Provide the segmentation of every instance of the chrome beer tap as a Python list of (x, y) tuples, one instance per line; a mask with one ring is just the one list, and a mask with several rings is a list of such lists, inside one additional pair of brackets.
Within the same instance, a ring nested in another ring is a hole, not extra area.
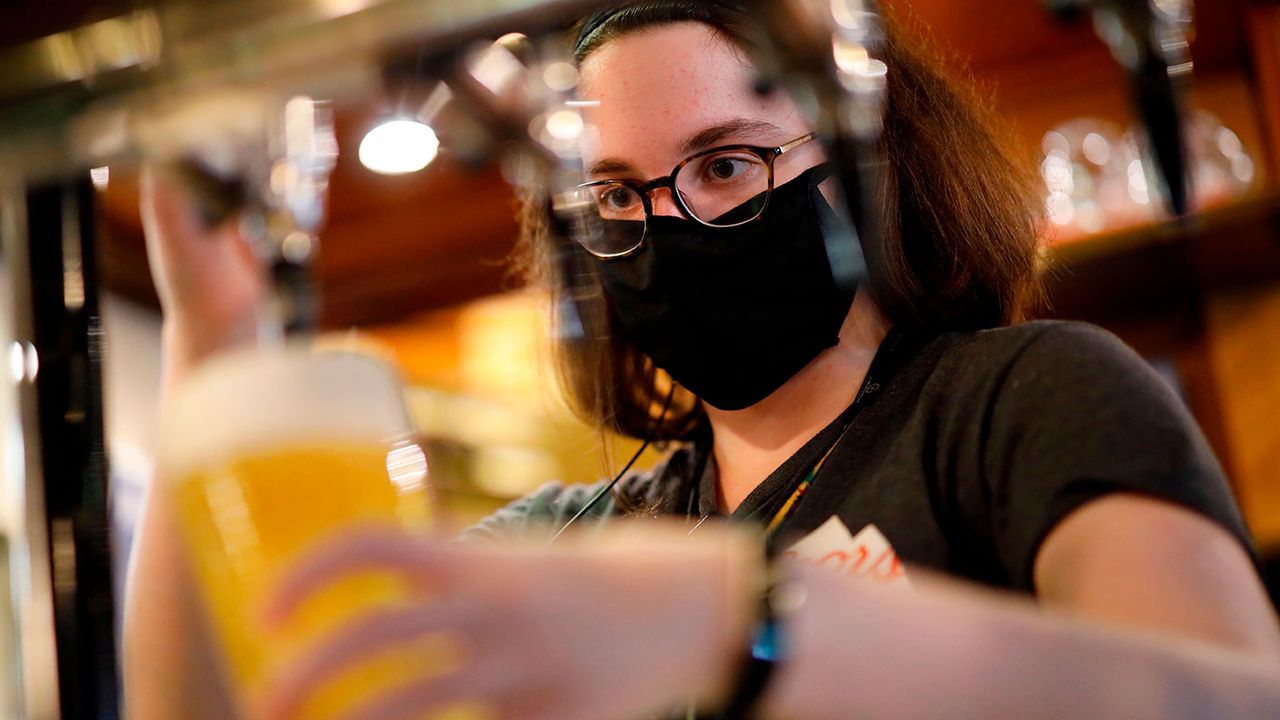
[(1191, 80), (1193, 65), (1190, 53), (1190, 39), (1193, 29), (1193, 0), (1048, 0), (1047, 7), (1063, 20), (1072, 20), (1089, 10), (1097, 34), (1106, 43), (1115, 59), (1129, 74), (1135, 108), (1145, 128), (1145, 149), (1157, 172), (1158, 186), (1171, 214), (1181, 218), (1193, 210), (1183, 109), (1185, 91)]

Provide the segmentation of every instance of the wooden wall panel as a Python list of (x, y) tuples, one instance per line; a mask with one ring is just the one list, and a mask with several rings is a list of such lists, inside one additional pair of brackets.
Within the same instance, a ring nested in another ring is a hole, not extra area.
[[(935, 44), (952, 51), (958, 61), (966, 63), (980, 76), (997, 75), (1023, 65), (1034, 64), (1055, 56), (1076, 55), (1085, 58), (1086, 65), (1101, 59), (1111, 60), (1108, 51), (1095, 34), (1087, 16), (1071, 25), (1058, 22), (1047, 13), (1042, 2), (1031, 0), (887, 0), (886, 5), (898, 17), (909, 22), (914, 18), (927, 27)], [(1201, 67), (1211, 70), (1242, 66), (1247, 60), (1245, 13), (1249, 0), (1202, 0), (1195, 4), (1196, 18), (1193, 57)]]
[(1280, 6), (1254, 7), (1249, 14), (1249, 30), (1254, 72), (1257, 84), (1259, 103), (1258, 111), (1265, 124), (1266, 132), (1265, 136), (1270, 155), (1270, 166), (1273, 177), (1280, 177)]
[(1246, 518), (1260, 546), (1265, 550), (1280, 551), (1280, 286), (1215, 293), (1209, 297), (1206, 310), (1206, 333), (1222, 419), (1227, 430), (1236, 491)]

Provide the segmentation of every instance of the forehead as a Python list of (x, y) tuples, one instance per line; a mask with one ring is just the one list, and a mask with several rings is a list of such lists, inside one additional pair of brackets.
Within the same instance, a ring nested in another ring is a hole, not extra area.
[(597, 143), (587, 149), (588, 161), (602, 157), (620, 158), (650, 174), (668, 173), (672, 164), (683, 158), (681, 144), (693, 134), (715, 125), (738, 120), (759, 121), (786, 128), (798, 125), (794, 105), (779, 93), (763, 97), (753, 90), (756, 72), (742, 52), (703, 23), (686, 22), (659, 26), (629, 34), (606, 43), (582, 61), (580, 90), (585, 99), (595, 101), (586, 111), (586, 118), (599, 132)]

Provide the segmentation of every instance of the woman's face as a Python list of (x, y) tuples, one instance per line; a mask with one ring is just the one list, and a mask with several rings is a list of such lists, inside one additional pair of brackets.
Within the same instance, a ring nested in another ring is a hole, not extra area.
[[(586, 58), (581, 67), (581, 92), (586, 100), (595, 101), (585, 109), (587, 121), (599, 131), (584, 153), (589, 180), (616, 179), (648, 180), (669, 174), (677, 163), (700, 150), (727, 144), (743, 144), (776, 147), (811, 131), (792, 100), (782, 91), (762, 96), (754, 91), (755, 71), (743, 53), (702, 23), (684, 22), (639, 31), (605, 43)], [(775, 164), (775, 186), (782, 184), (823, 160), (820, 144), (807, 143), (780, 157)], [(680, 215), (667, 190), (659, 190), (653, 194), (653, 212), (663, 215)]]

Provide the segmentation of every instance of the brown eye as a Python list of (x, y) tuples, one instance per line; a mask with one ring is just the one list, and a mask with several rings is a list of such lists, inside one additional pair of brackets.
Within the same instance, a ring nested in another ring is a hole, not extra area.
[(610, 188), (603, 193), (600, 198), (600, 204), (609, 211), (622, 211), (632, 207), (638, 202), (638, 197), (636, 193), (629, 188), (618, 186)]
[(739, 170), (739, 163), (732, 159), (728, 158), (719, 158), (712, 162), (708, 169), (710, 174), (717, 179), (724, 180), (731, 179)]
[(592, 186), (591, 191), (594, 196), (595, 206), (601, 217), (605, 219), (642, 219), (644, 214), (643, 200), (635, 190), (625, 185), (614, 183), (605, 183)]
[(682, 173), (682, 180), (708, 187), (721, 186), (749, 181), (757, 177), (767, 175), (767, 167), (759, 157), (737, 150), (731, 150), (712, 155), (701, 159), (688, 173)]

